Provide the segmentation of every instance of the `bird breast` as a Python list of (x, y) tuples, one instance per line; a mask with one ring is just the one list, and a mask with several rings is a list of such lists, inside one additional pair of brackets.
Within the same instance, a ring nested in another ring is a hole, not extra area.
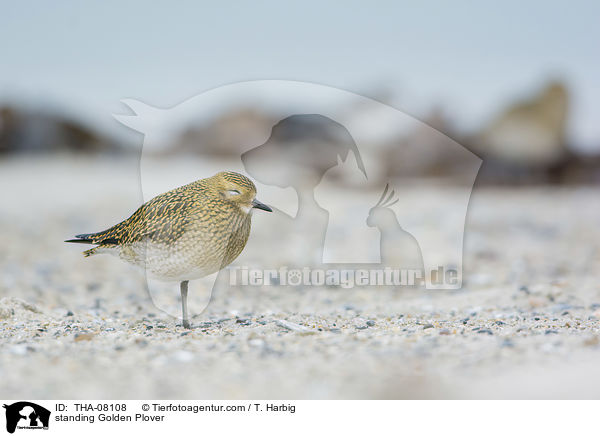
[[(177, 240), (168, 242), (161, 240), (146, 240), (143, 247), (123, 247), (122, 252), (137, 264), (141, 264), (151, 276), (164, 280), (188, 280), (203, 277), (218, 271), (228, 265), (236, 259), (244, 248), (248, 239), (251, 225), (250, 215), (233, 212), (225, 215), (221, 214), (217, 215), (205, 214), (191, 219), (184, 232)], [(131, 251), (135, 252), (132, 257)]]

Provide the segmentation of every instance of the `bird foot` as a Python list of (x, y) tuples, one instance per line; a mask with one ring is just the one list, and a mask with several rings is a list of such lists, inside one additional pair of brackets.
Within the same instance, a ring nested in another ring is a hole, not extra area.
[(189, 329), (191, 329), (191, 325), (188, 320), (182, 320), (182, 324), (184, 328)]

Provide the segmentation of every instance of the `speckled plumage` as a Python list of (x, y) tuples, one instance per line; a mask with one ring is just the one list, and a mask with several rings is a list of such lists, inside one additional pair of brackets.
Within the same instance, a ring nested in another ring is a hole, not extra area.
[(271, 211), (269, 207), (255, 200), (256, 188), (252, 181), (243, 175), (232, 172), (221, 172), (210, 178), (202, 179), (159, 195), (144, 204), (127, 219), (102, 232), (77, 235), (77, 239), (66, 241), (94, 244), (98, 246), (84, 252), (88, 256), (105, 252), (116, 255), (126, 261), (144, 268), (154, 278), (168, 281), (173, 280), (180, 281), (185, 283), (187, 294), (187, 281), (211, 274), (230, 264), (241, 253), (247, 242), (251, 226), (251, 210), (255, 208)]

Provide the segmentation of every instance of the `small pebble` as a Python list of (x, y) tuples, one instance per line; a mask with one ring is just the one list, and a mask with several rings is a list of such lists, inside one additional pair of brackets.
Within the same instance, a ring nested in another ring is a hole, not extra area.
[(74, 340), (76, 342), (85, 341), (89, 341), (93, 339), (96, 334), (94, 333), (77, 333), (76, 335), (75, 333)]

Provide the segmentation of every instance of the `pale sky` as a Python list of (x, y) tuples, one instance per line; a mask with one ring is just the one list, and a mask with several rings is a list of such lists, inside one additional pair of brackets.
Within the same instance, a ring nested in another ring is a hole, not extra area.
[(310, 0), (291, 4), (282, 1), (233, 3), (107, 1), (92, 3), (71, 1), (35, 2), (3, 2), (0, 15), (0, 102), (7, 101), (49, 105), (74, 114), (104, 128), (124, 133), (125, 129), (112, 118), (112, 114), (127, 112), (120, 100), (129, 96), (163, 108), (174, 105), (203, 91), (235, 82), (259, 79), (285, 79), (315, 82), (378, 98), (383, 90), (391, 91), (393, 106), (422, 119), (433, 106), (442, 105), (451, 119), (464, 129), (474, 128), (514, 98), (534, 92), (550, 78), (564, 78), (572, 92), (571, 140), (578, 146), (600, 148), (600, 52), (600, 2), (567, 2), (525, 1), (481, 2), (421, 2), (417, 4), (350, 2), (328, 3)]

